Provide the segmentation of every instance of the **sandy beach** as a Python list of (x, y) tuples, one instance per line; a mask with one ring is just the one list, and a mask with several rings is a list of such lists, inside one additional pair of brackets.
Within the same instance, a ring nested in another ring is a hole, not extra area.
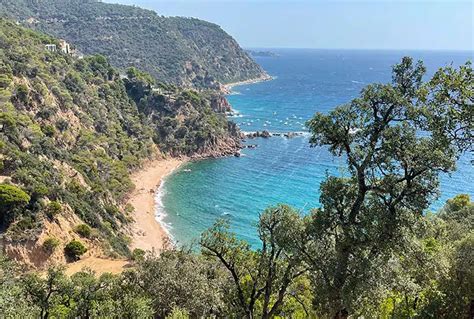
[(236, 82), (230, 83), (224, 85), (225, 91), (226, 94), (230, 94), (232, 92), (232, 88), (238, 86), (242, 85), (251, 84), (268, 81), (275, 79), (273, 77), (267, 74), (265, 74), (261, 76), (260, 77), (243, 81)]
[(139, 248), (145, 250), (153, 250), (157, 251), (161, 250), (168, 240), (168, 235), (162, 225), (156, 220), (155, 213), (155, 193), (163, 178), (181, 165), (185, 160), (172, 158), (168, 159), (153, 160), (145, 164), (143, 168), (135, 173), (131, 177), (133, 182), (137, 187), (132, 193), (128, 201), (134, 208), (133, 216), (135, 220), (133, 228), (133, 240), (131, 246), (132, 249)]

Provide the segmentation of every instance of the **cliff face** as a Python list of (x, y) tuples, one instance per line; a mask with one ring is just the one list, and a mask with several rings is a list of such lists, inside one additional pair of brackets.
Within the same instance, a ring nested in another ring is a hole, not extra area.
[(211, 98), (211, 107), (215, 112), (220, 113), (228, 113), (233, 111), (231, 106), (230, 104), (224, 95), (218, 94), (217, 95), (213, 95)]
[(155, 12), (130, 6), (103, 3), (92, 0), (1, 0), (0, 5), (0, 14), (13, 17), (27, 26), (64, 39), (74, 44), (79, 51), (85, 54), (101, 54), (107, 56), (113, 65), (123, 69), (133, 66), (146, 71), (159, 80), (183, 86), (219, 89), (219, 83), (236, 82), (261, 77), (265, 73), (238, 44), (235, 40), (218, 26), (198, 19), (159, 16)]
[(155, 129), (154, 139), (161, 150), (175, 156), (184, 155), (191, 157), (215, 157), (237, 153), (241, 146), (239, 130), (235, 124), (227, 120), (225, 114), (231, 108), (224, 96), (214, 92), (199, 92), (187, 89), (178, 89), (173, 86), (161, 83), (153, 84), (152, 80), (145, 77), (139, 72), (130, 72), (125, 82), (128, 93), (137, 104), (139, 112), (146, 117), (147, 126)]

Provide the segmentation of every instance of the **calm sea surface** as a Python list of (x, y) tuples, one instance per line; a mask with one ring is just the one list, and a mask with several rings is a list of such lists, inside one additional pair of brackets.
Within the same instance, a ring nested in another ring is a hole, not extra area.
[[(244, 149), (242, 157), (210, 160), (186, 164), (167, 178), (157, 195), (158, 215), (178, 243), (189, 243), (198, 238), (200, 233), (213, 224), (216, 219), (224, 217), (231, 221), (232, 229), (242, 238), (256, 244), (255, 226), (260, 212), (268, 206), (280, 203), (288, 203), (304, 212), (319, 205), (319, 186), (328, 174), (345, 174), (343, 160), (332, 157), (324, 148), (309, 148), (307, 135), (290, 139), (279, 137), (249, 140), (248, 144), (258, 144), (257, 149)], [(274, 50), (280, 55), (276, 57), (262, 57), (256, 59), (270, 75), (275, 77), (274, 81), (236, 87), (229, 100), (240, 115), (232, 119), (245, 131), (267, 130), (274, 132), (305, 131), (304, 123), (316, 112), (328, 112), (338, 105), (349, 101), (356, 96), (365, 85), (375, 82), (389, 82), (391, 78), (391, 66), (407, 55), (423, 60), (428, 70), (428, 75), (432, 75), (439, 67), (452, 64), (456, 66), (472, 59), (472, 52), (454, 52), (315, 50)], [(471, 163), (473, 154), (467, 154), (458, 162), (458, 171), (450, 176), (442, 176), (441, 197), (432, 204), (432, 209), (438, 209), (449, 198), (459, 193), (467, 193), (474, 197), (474, 169)]]

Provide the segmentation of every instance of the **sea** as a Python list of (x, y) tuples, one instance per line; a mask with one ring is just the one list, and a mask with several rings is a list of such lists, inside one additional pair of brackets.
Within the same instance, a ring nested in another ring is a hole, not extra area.
[[(191, 245), (196, 243), (201, 233), (221, 218), (229, 219), (232, 231), (240, 238), (246, 240), (255, 247), (258, 243), (256, 227), (259, 216), (265, 208), (280, 203), (292, 205), (303, 214), (307, 214), (312, 208), (319, 207), (320, 185), (329, 175), (347, 175), (344, 159), (334, 157), (323, 147), (310, 148), (309, 137), (305, 124), (317, 112), (326, 113), (358, 96), (362, 88), (371, 83), (386, 83), (391, 81), (391, 67), (405, 56), (410, 56), (417, 60), (422, 60), (427, 68), (427, 79), (440, 67), (451, 65), (458, 66), (473, 58), (473, 52), (329, 50), (291, 49), (272, 49), (276, 56), (254, 58), (274, 79), (270, 81), (234, 87), (228, 99), (238, 114), (231, 119), (239, 125), (242, 131), (250, 132), (266, 130), (279, 133), (301, 132), (300, 136), (292, 138), (280, 137), (249, 139), (245, 144), (255, 144), (256, 148), (243, 149), (241, 157), (233, 157), (204, 160), (185, 164), (166, 178), (156, 195), (158, 220), (163, 224), (178, 245)], [(456, 173), (441, 175), (440, 197), (432, 202), (430, 210), (435, 211), (441, 208), (447, 199), (461, 193), (466, 193), (474, 197), (474, 155), (468, 152), (458, 161)]]

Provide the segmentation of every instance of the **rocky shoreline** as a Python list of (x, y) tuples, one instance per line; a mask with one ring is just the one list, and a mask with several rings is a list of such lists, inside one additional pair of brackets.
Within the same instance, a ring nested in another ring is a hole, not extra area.
[(292, 138), (305, 135), (305, 132), (291, 132), (293, 131), (287, 132), (270, 132), (266, 130), (261, 131), (251, 132), (242, 133), (242, 137), (243, 139), (247, 138), (249, 139), (260, 138), (281, 137)]

